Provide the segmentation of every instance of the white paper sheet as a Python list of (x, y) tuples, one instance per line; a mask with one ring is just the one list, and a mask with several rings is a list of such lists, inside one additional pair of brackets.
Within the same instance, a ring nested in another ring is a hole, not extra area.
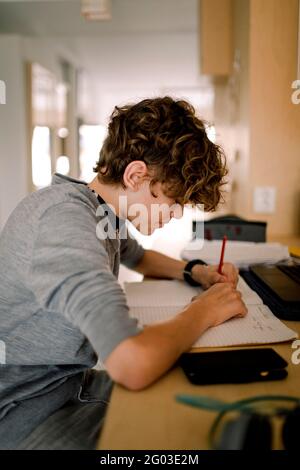
[[(277, 243), (258, 243), (250, 242), (228, 241), (227, 240), (224, 257), (224, 262), (230, 262), (240, 267), (252, 264), (265, 263), (275, 263), (289, 258), (289, 252), (287, 246)], [(194, 240), (189, 243), (184, 249), (181, 254), (181, 258), (188, 260), (198, 258), (200, 258), (209, 264), (218, 264), (220, 257), (222, 241)]]

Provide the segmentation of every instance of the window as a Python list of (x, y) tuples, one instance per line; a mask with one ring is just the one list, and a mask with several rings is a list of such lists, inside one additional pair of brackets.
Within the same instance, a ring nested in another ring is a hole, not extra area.
[(79, 128), (79, 149), (80, 155), (79, 159), (80, 163), (80, 178), (85, 181), (91, 181), (95, 177), (95, 173), (93, 172), (93, 168), (95, 164), (99, 157), (99, 153), (102, 147), (104, 140), (106, 136), (106, 127), (102, 125), (81, 125)]
[(32, 149), (32, 180), (35, 187), (39, 189), (50, 184), (51, 182), (51, 167), (50, 136), (50, 128), (46, 126), (35, 126), (33, 133), (31, 151)]

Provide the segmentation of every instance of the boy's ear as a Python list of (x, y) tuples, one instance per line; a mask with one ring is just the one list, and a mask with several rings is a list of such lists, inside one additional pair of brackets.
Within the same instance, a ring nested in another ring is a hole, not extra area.
[(149, 176), (146, 164), (142, 161), (138, 160), (129, 163), (125, 169), (123, 176), (123, 180), (125, 187), (134, 191), (138, 191), (145, 178)]

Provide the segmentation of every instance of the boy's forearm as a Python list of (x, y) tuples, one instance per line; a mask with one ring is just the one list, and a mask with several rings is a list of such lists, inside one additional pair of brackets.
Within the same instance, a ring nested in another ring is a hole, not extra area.
[[(202, 315), (197, 312), (196, 308), (190, 305), (183, 311), (168, 321), (158, 324), (145, 327), (142, 333), (121, 343), (117, 349), (120, 348), (118, 355), (123, 357), (122, 365), (119, 363), (119, 372), (113, 379), (130, 389), (135, 390), (139, 390), (146, 387), (163, 375), (176, 361), (182, 353), (189, 350), (193, 344), (198, 338), (209, 326), (207, 315)], [(111, 357), (106, 365), (109, 372), (109, 367), (113, 362), (114, 357)]]
[[(208, 328), (208, 323), (204, 317), (201, 322), (199, 312), (195, 312), (195, 308), (189, 307), (185, 311), (181, 312), (175, 317), (167, 321), (162, 324), (158, 324), (146, 327), (142, 335), (137, 339), (147, 350), (147, 354), (148, 358), (145, 357), (145, 373), (144, 378), (146, 382), (150, 383), (158, 378), (174, 364), (181, 354), (189, 350), (202, 333)], [(151, 357), (150, 361), (147, 359)]]
[(183, 279), (183, 270), (186, 262), (169, 257), (158, 252), (153, 250), (145, 250), (143, 257), (135, 268), (135, 270), (145, 275), (145, 276), (161, 278)]

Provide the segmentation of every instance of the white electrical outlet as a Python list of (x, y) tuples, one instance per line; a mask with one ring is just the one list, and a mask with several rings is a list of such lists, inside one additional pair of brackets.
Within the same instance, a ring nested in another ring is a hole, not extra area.
[(254, 189), (253, 208), (255, 213), (259, 213), (270, 214), (275, 212), (276, 202), (276, 187), (269, 187), (255, 187)]

